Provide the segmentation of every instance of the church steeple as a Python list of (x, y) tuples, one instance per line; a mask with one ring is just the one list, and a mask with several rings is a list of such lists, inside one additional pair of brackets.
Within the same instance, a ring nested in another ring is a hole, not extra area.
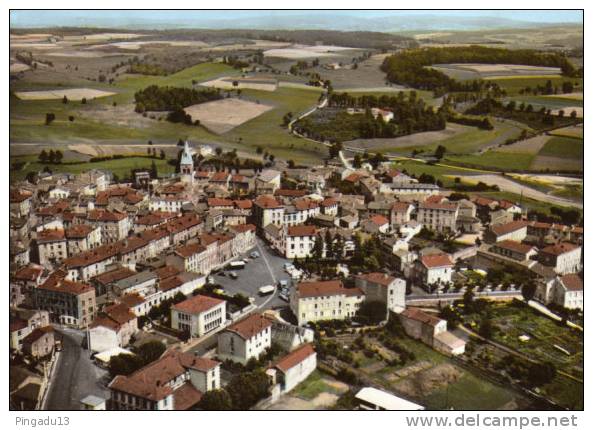
[(180, 161), (180, 171), (183, 180), (188, 180), (189, 182), (193, 182), (194, 176), (194, 167), (192, 155), (192, 152), (187, 141), (185, 141), (183, 150)]

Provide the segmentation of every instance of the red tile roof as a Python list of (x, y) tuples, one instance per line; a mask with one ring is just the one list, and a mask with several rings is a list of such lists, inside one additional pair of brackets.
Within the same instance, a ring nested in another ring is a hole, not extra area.
[(27, 344), (31, 344), (38, 340), (44, 336), (50, 334), (54, 332), (54, 328), (51, 326), (48, 326), (44, 327), (40, 327), (35, 329), (28, 335), (23, 339), (23, 343)]
[(529, 224), (525, 221), (513, 221), (508, 223), (494, 226), (491, 227), (491, 231), (498, 236), (504, 235), (524, 228)]
[(206, 251), (206, 249), (203, 245), (196, 243), (191, 243), (193, 244), (189, 244), (176, 248), (175, 253), (184, 258), (187, 258), (192, 256), (192, 255)]
[(78, 282), (70, 281), (65, 279), (65, 273), (62, 271), (56, 271), (51, 274), (45, 282), (38, 287), (40, 289), (57, 292), (67, 293), (73, 295), (78, 295), (94, 291), (94, 288), (86, 284)]
[(308, 199), (300, 199), (294, 201), (294, 206), (295, 206), (297, 210), (301, 211), (314, 209), (319, 207), (318, 203), (312, 200)]
[(234, 205), (233, 201), (229, 199), (213, 198), (207, 198), (207, 203), (209, 207), (233, 207)]
[(238, 233), (243, 233), (249, 231), (253, 231), (254, 233), (256, 229), (255, 225), (251, 224), (240, 224), (236, 225), (230, 226), (231, 230), (233, 230)]
[(37, 232), (37, 243), (53, 242), (60, 241), (65, 239), (65, 234), (63, 229), (48, 229)]
[(30, 264), (17, 270), (14, 276), (16, 280), (24, 281), (28, 281), (32, 282), (37, 280), (43, 273), (45, 269), (41, 266), (40, 266), (34, 264)]
[(508, 240), (503, 241), (499, 242), (494, 246), (505, 249), (519, 253), (525, 254), (531, 251), (535, 247), (531, 245), (524, 244), (520, 242)]
[(227, 172), (217, 172), (213, 174), (210, 180), (210, 182), (225, 182), (229, 180), (230, 174)]
[(568, 274), (561, 277), (560, 280), (567, 290), (572, 291), (583, 291), (583, 281), (581, 277), (576, 274)]
[(234, 204), (237, 209), (251, 209), (253, 205), (253, 201), (247, 199), (244, 199), (240, 200), (234, 200)]
[(358, 288), (345, 288), (340, 280), (331, 280), (329, 281), (318, 281), (302, 282), (297, 285), (298, 298), (302, 298), (337, 295), (357, 296), (361, 296), (365, 294)]
[(193, 314), (198, 314), (209, 310), (225, 302), (224, 300), (202, 295), (197, 295), (182, 302), (178, 303), (173, 306), (173, 309), (186, 313)]
[(571, 243), (566, 242), (562, 242), (557, 244), (546, 247), (541, 250), (542, 253), (544, 253), (557, 256), (565, 253), (570, 252), (580, 247), (579, 246)]
[(297, 225), (295, 226), (289, 226), (287, 231), (287, 235), (291, 237), (316, 236), (317, 230), (315, 226), (301, 225)]
[(32, 195), (29, 191), (13, 190), (10, 190), (10, 196), (9, 194), (10, 202), (11, 203), (19, 203), (28, 199), (32, 197)]
[(65, 230), (65, 234), (66, 238), (71, 239), (77, 239), (86, 237), (97, 228), (87, 224), (77, 224)]
[(254, 204), (261, 208), (266, 209), (270, 209), (281, 208), (282, 206), (275, 198), (269, 195), (260, 195), (262, 196), (258, 196), (254, 202)]
[(242, 337), (243, 339), (247, 340), (251, 338), (259, 333), (263, 331), (272, 325), (271, 321), (262, 315), (258, 313), (254, 313), (228, 327), (225, 331), (230, 331), (235, 333)]
[(427, 268), (450, 267), (454, 265), (454, 264), (451, 258), (448, 254), (437, 254), (433, 255), (426, 255), (421, 258), (421, 263)]
[(377, 272), (365, 274), (355, 276), (358, 278), (363, 279), (369, 282), (375, 283), (383, 286), (387, 286), (391, 284), (396, 278), (385, 273)]
[(280, 359), (275, 363), (274, 367), (285, 373), (292, 368), (298, 365), (305, 360), (316, 353), (311, 344), (307, 343), (300, 346), (296, 349)]
[(170, 219), (177, 217), (177, 214), (172, 212), (159, 211), (155, 211), (143, 216), (136, 218), (135, 224), (139, 225), (143, 225), (150, 226), (158, 225)]
[(411, 206), (411, 204), (406, 202), (394, 202), (391, 208), (394, 212), (407, 212)]
[(107, 285), (129, 277), (137, 273), (126, 267), (119, 267), (119, 268), (100, 274), (92, 279), (102, 285)]
[(162, 357), (146, 366), (127, 376), (117, 375), (109, 385), (109, 388), (115, 390), (127, 393), (154, 401), (158, 401), (163, 399), (175, 391), (167, 385), (171, 381), (184, 374), (189, 369), (195, 369), (202, 372), (205, 372), (219, 365), (218, 362), (202, 357), (197, 357), (192, 354), (172, 350), (164, 353)]
[(439, 324), (443, 320), (437, 317), (427, 313), (419, 309), (415, 308), (407, 308), (400, 314), (407, 318), (415, 320), (420, 322), (426, 324), (433, 326), (433, 327)]
[(308, 194), (306, 190), (288, 189), (277, 189), (274, 193), (275, 196), (284, 197), (303, 197)]
[(122, 220), (126, 218), (127, 214), (119, 212), (114, 212), (106, 210), (90, 210), (87, 216), (87, 220), (91, 221), (102, 222), (117, 222)]
[(382, 226), (386, 224), (389, 224), (389, 220), (385, 217), (381, 215), (374, 215), (370, 217), (370, 221), (374, 224), (378, 226)]

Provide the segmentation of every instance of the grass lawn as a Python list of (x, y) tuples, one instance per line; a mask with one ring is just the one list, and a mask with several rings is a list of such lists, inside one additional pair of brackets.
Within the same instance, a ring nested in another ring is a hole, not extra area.
[(582, 139), (577, 138), (554, 136), (546, 142), (542, 149), (539, 151), (539, 155), (546, 156), (550, 156), (564, 158), (583, 159), (584, 153), (584, 147)]
[(582, 126), (580, 127), (567, 127), (554, 130), (549, 132), (550, 135), (576, 138), (580, 138), (582, 139), (584, 135), (584, 130)]
[(492, 383), (468, 372), (464, 372), (463, 376), (454, 383), (446, 387), (442, 387), (426, 397), (426, 405), (427, 409), (437, 409), (441, 410), (445, 409), (466, 410), (496, 410), (503, 407), (515, 399), (514, 393), (505, 388)]
[(554, 97), (540, 95), (536, 96), (530, 95), (532, 96), (514, 96), (507, 100), (507, 102), (511, 100), (516, 101), (518, 105), (525, 103), (526, 105), (530, 104), (534, 107), (535, 111), (543, 106), (550, 109), (561, 109), (567, 107), (572, 107), (583, 106), (583, 100), (578, 100), (566, 98)]
[(466, 155), (455, 155), (445, 156), (445, 161), (467, 166), (488, 169), (493, 169), (503, 171), (515, 171), (528, 170), (534, 158), (534, 155), (528, 154), (488, 151), (479, 155), (470, 154)]
[(334, 394), (340, 394), (340, 391), (328, 384), (323, 380), (328, 377), (324, 375), (318, 370), (315, 370), (312, 374), (291, 391), (291, 395), (302, 398), (306, 400), (311, 400), (318, 396), (321, 393), (326, 392)]
[(583, 409), (584, 403), (584, 385), (567, 377), (561, 375), (557, 375), (552, 382), (540, 388), (540, 392), (547, 397), (552, 399), (559, 404), (569, 409), (575, 410), (579, 410)]
[(554, 195), (578, 201), (583, 201), (584, 193), (582, 185), (566, 185), (559, 189), (555, 190), (550, 193)]
[(469, 172), (461, 168), (428, 164), (412, 160), (402, 160), (394, 162), (393, 167), (399, 170), (405, 170), (408, 174), (412, 174), (419, 176), (424, 173), (429, 174), (442, 181), (444, 186), (450, 186), (454, 184), (454, 175), (465, 175)]
[[(155, 159), (139, 156), (120, 159), (89, 163), (90, 162), (84, 162), (68, 164), (47, 164), (50, 170), (54, 172), (65, 172), (74, 174), (78, 174), (93, 169), (102, 169), (107, 170), (117, 175), (121, 178), (128, 176), (131, 170), (137, 168), (150, 168), (154, 160), (159, 176), (165, 176), (175, 172), (175, 168), (167, 163), (167, 160)], [(19, 171), (11, 171), (11, 180), (22, 180), (29, 171), (41, 171), (47, 165), (38, 162), (36, 156), (17, 156), (11, 158), (11, 162), (20, 161), (25, 161), (29, 162)]]

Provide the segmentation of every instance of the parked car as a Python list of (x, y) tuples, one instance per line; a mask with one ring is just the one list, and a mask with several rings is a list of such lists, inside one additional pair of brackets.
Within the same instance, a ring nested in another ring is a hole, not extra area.
[(250, 257), (254, 259), (257, 258), (259, 258), (260, 254), (258, 253), (260, 252), (254, 251), (252, 253), (251, 251)]
[(288, 285), (288, 280), (283, 279), (278, 282), (278, 286), (282, 289), (288, 288), (289, 284)]
[(272, 293), (275, 291), (275, 287), (272, 285), (267, 285), (259, 288), (259, 294), (262, 295), (267, 295)]
[(232, 279), (237, 279), (238, 277), (237, 273), (233, 271), (234, 272), (230, 272), (229, 275)]

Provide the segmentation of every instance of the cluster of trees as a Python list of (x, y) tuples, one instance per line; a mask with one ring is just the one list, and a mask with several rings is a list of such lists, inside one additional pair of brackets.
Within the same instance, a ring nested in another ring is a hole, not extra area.
[(223, 56), (223, 63), (229, 65), (234, 68), (237, 69), (241, 69), (249, 67), (249, 63), (241, 59), (237, 56), (231, 55), (227, 56)]
[(575, 87), (578, 86), (578, 83), (574, 83), (570, 81), (563, 81), (560, 87), (553, 85), (552, 80), (547, 80), (545, 85), (538, 85), (533, 88), (531, 86), (527, 86), (519, 90), (519, 94), (546, 95), (550, 95), (562, 93), (566, 94), (573, 92)]
[(484, 90), (485, 81), (477, 80), (460, 82), (435, 69), (428, 67), (435, 64), (452, 63), (518, 64), (553, 67), (559, 67), (565, 76), (574, 77), (580, 73), (565, 56), (559, 53), (546, 53), (534, 50), (514, 50), (477, 46), (465, 46), (461, 47), (427, 48), (402, 51), (386, 58), (382, 65), (382, 69), (387, 75), (387, 80), (397, 84), (401, 84), (420, 89), (431, 90), (441, 94), (452, 91), (465, 92), (480, 92)]
[(522, 103), (518, 105), (515, 101), (509, 101), (506, 105), (499, 101), (492, 98), (486, 98), (466, 110), (464, 114), (475, 115), (490, 115), (514, 120), (522, 122), (537, 130), (541, 130), (556, 126), (568, 125), (577, 121), (576, 112), (573, 111), (569, 117), (565, 117), (561, 114), (557, 115), (553, 115), (550, 109), (542, 107), (538, 110), (534, 110), (533, 105)]
[(168, 71), (164, 69), (164, 68), (157, 64), (153, 64), (137, 62), (133, 62), (128, 68), (127, 72), (133, 74), (151, 75), (160, 76), (164, 76), (168, 75)]
[(495, 363), (495, 369), (499, 371), (505, 371), (509, 377), (520, 381), (522, 385), (534, 388), (547, 384), (553, 380), (557, 373), (555, 365), (550, 362), (538, 362), (532, 363), (525, 360), (509, 354)]
[(48, 153), (44, 148), (40, 153), (38, 157), (39, 162), (44, 163), (56, 164), (60, 164), (61, 163), (63, 158), (63, 154), (61, 150), (56, 150), (50, 149)]
[(529, 219), (538, 221), (542, 222), (555, 223), (559, 223), (569, 225), (582, 225), (582, 213), (575, 209), (566, 209), (559, 207), (550, 207), (550, 214), (538, 211), (529, 211)]
[(237, 310), (242, 309), (246, 307), (250, 304), (249, 298), (241, 293), (237, 293), (232, 296), (225, 294), (217, 293), (216, 290), (221, 288), (223, 288), (219, 285), (208, 284), (203, 287), (195, 290), (192, 293), (193, 296), (198, 295), (198, 294), (220, 299), (228, 302), (229, 306)]
[(111, 358), (109, 364), (109, 371), (112, 377), (119, 375), (128, 375), (158, 359), (163, 354), (166, 349), (166, 345), (159, 341), (150, 341), (140, 346), (132, 349), (133, 354), (120, 354)]
[(135, 93), (134, 97), (136, 105), (135, 112), (142, 113), (148, 111), (177, 111), (189, 106), (215, 100), (221, 99), (220, 90), (212, 89), (201, 89), (199, 90), (188, 88), (151, 85), (148, 87)]
[[(295, 125), (295, 131), (313, 139), (322, 141), (339, 142), (361, 138), (391, 138), (424, 131), (443, 130), (446, 125), (446, 115), (436, 111), (417, 96), (416, 92), (412, 91), (407, 95), (402, 91), (396, 96), (363, 96), (357, 97), (344, 93), (331, 93), (328, 97), (328, 107), (298, 121)], [(379, 114), (375, 119), (370, 108), (381, 108), (393, 112), (394, 116), (393, 120), (385, 122)], [(365, 109), (364, 113), (349, 114), (343, 110), (348, 108)]]
[(205, 410), (247, 410), (254, 406), (255, 404), (269, 395), (269, 379), (262, 369), (258, 369), (251, 372), (245, 372), (234, 376), (226, 387), (218, 390), (212, 390), (205, 393), (198, 405), (199, 408)]

